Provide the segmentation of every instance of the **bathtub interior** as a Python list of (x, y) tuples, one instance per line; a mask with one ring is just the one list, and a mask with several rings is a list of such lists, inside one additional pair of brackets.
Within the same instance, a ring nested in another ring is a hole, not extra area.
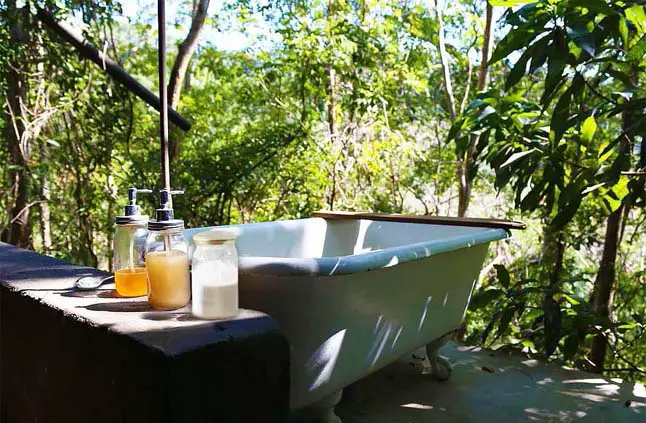
[[(327, 220), (320, 218), (303, 219), (227, 226), (237, 234), (237, 247), (241, 257), (263, 257), (316, 258), (348, 256), (416, 243), (448, 239), (476, 234), (480, 232), (493, 230), (485, 228), (393, 222), (385, 222), (366, 220)], [(186, 229), (186, 235), (189, 239), (197, 233), (214, 227)]]

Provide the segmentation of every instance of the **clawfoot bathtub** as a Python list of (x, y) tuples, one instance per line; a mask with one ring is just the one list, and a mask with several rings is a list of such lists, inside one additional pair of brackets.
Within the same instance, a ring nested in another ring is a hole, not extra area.
[[(330, 220), (312, 218), (307, 219), (227, 226), (238, 233), (237, 245), (240, 256), (240, 306), (266, 312), (277, 320), (292, 346), (290, 408), (303, 412), (316, 422), (339, 422), (333, 411), (344, 387), (381, 368), (402, 356), (426, 345), (433, 372), (438, 379), (448, 379), (451, 370), (447, 361), (437, 355), (445, 335), (458, 328), (463, 320), (470, 296), (485, 257), (489, 242), (509, 237), (509, 233), (503, 229), (360, 220)], [(187, 237), (211, 228), (187, 229)]]

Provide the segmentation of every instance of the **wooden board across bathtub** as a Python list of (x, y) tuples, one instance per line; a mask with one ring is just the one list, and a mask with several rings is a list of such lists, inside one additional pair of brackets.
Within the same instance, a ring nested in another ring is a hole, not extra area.
[(457, 226), (482, 227), (521, 230), (526, 228), (526, 224), (522, 222), (497, 219), (475, 218), (466, 218), (443, 216), (417, 215), (374, 213), (351, 212), (339, 211), (317, 211), (312, 213), (312, 217), (316, 217), (328, 219), (346, 220), (350, 219), (353, 220), (363, 219), (381, 221), (448, 225)]

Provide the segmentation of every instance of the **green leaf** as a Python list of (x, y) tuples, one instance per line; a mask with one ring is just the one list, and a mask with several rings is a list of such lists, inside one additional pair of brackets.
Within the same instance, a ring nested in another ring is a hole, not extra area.
[(627, 57), (629, 61), (637, 62), (641, 60), (646, 54), (646, 34), (639, 39), (639, 40), (629, 51)]
[(470, 310), (476, 310), (482, 308), (503, 295), (503, 291), (499, 289), (491, 289), (479, 292), (472, 297), (470, 303)]
[(453, 140), (464, 127), (465, 125), (465, 119), (459, 119), (454, 122), (449, 131), (447, 138), (448, 141)]
[(489, 3), (493, 6), (497, 6), (510, 7), (515, 6), (519, 4), (533, 3), (535, 0), (489, 0)]
[(541, 199), (541, 194), (545, 186), (543, 183), (537, 183), (524, 198), (520, 201), (520, 208), (525, 211), (532, 211), (536, 209), (539, 205), (540, 197)]
[(606, 185), (605, 182), (602, 182), (589, 187), (584, 190), (583, 190), (581, 194), (585, 196), (586, 195), (597, 190), (602, 187)]
[(482, 344), (484, 344), (495, 324), (498, 319), (500, 318), (501, 312), (495, 312), (491, 320), (483, 332), (482, 337), (482, 341), (481, 339)]
[(567, 125), (569, 116), (569, 111), (571, 100), (571, 91), (566, 89), (566, 92), (561, 96), (556, 104), (549, 127), (554, 134), (554, 143), (557, 144), (560, 140), (567, 129)]
[(515, 313), (515, 308), (510, 307), (510, 308), (505, 309), (501, 316), (499, 326), (498, 324), (497, 336), (501, 336), (505, 334), (513, 317)]
[(551, 38), (546, 36), (537, 41), (533, 44), (534, 50), (531, 62), (528, 73), (532, 74), (539, 68), (544, 65), (547, 59), (549, 51), (548, 46), (550, 39)]
[[(620, 81), (627, 87), (635, 87), (635, 83), (631, 80), (631, 76), (619, 70), (610, 67), (606, 70), (608, 74), (609, 74)], [(619, 106), (628, 106), (625, 104), (623, 104)]]
[(562, 228), (570, 222), (578, 210), (580, 206), (582, 198), (579, 193), (575, 193), (571, 199), (562, 207), (552, 221), (551, 224), (554, 228), (558, 229)]
[(509, 288), (510, 282), (510, 276), (508, 271), (504, 265), (495, 265), (498, 280), (503, 287), (505, 288)]
[(533, 153), (537, 151), (536, 149), (531, 149), (525, 151), (513, 153), (504, 163), (499, 166), (500, 170), (501, 169), (512, 164), (526, 156)]
[(627, 27), (626, 19), (622, 16), (620, 16), (618, 22), (618, 31), (622, 39), (622, 45), (625, 51), (628, 49), (628, 25)]
[(588, 116), (590, 117), (586, 118), (581, 126), (581, 141), (587, 144), (592, 140), (597, 129), (597, 125), (595, 120), (593, 116)]
[(576, 6), (588, 9), (589, 10), (607, 15), (615, 14), (615, 11), (607, 4), (607, 0), (569, 0), (568, 5), (571, 7), (576, 7)]
[(577, 305), (581, 302), (572, 297), (566, 294), (563, 294), (563, 298), (565, 298), (567, 302), (571, 304), (572, 305)]
[(636, 323), (627, 323), (619, 325), (617, 327), (618, 330), (628, 330), (637, 328), (639, 325)]
[(479, 114), (477, 118), (476, 119), (477, 122), (481, 121), (490, 115), (494, 113), (496, 113), (496, 109), (488, 105), (479, 113)]
[(545, 82), (544, 92), (541, 98), (541, 104), (548, 104), (552, 94), (557, 88), (563, 79), (563, 75), (566, 65), (566, 58), (568, 54), (568, 51), (565, 45), (565, 38), (562, 31), (555, 31), (553, 38), (554, 40), (550, 48), (550, 52), (548, 55), (548, 70)]
[(536, 43), (529, 47), (528, 47), (518, 60), (516, 62), (510, 72), (507, 78), (505, 85), (505, 90), (508, 90), (517, 84), (522, 78), (525, 74), (527, 70), (527, 65), (529, 61), (532, 57), (536, 49)]
[(554, 143), (557, 144), (561, 139), (563, 135), (574, 122), (570, 118), (570, 106), (572, 97), (580, 91), (584, 82), (582, 77), (577, 74), (574, 78), (570, 86), (560, 97), (554, 109), (550, 123), (550, 128), (554, 133)]
[(507, 35), (498, 43), (493, 53), (489, 63), (492, 64), (506, 57), (513, 52), (529, 45), (533, 39), (537, 37), (541, 33), (532, 28), (524, 28), (520, 31), (520, 27), (518, 30), (511, 29)]
[(630, 192), (628, 186), (630, 180), (626, 175), (622, 175), (617, 182), (612, 188), (608, 190), (606, 194), (602, 199), (604, 203), (607, 207), (609, 212), (613, 212), (617, 210), (621, 205), (624, 199)]
[(637, 36), (640, 37), (646, 33), (646, 14), (642, 5), (636, 4), (625, 10), (626, 16), (631, 22), (637, 30)]
[(573, 40), (575, 44), (587, 53), (590, 57), (594, 57), (595, 53), (595, 44), (594, 35), (587, 31), (586, 27), (574, 26), (569, 26), (567, 30), (569, 37)]

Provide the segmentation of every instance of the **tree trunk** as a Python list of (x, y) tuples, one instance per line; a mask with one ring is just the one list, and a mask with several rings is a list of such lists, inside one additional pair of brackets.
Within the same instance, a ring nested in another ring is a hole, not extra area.
[(41, 142), (39, 146), (40, 148), (40, 158), (45, 170), (41, 171), (40, 180), (40, 201), (39, 205), (40, 209), (40, 229), (42, 241), (43, 254), (48, 254), (51, 252), (52, 244), (51, 236), (50, 213), (49, 203), (51, 199), (51, 195), (49, 185), (47, 166), (48, 158), (47, 148), (44, 142)]
[(6, 139), (8, 144), (11, 188), (9, 193), (10, 201), (8, 232), (5, 236), (8, 242), (22, 248), (29, 248), (31, 244), (31, 228), (29, 224), (29, 200), (31, 177), (29, 166), (30, 135), (26, 126), (26, 118), (24, 105), (27, 104), (27, 81), (26, 77), (28, 64), (26, 49), (20, 48), (28, 45), (28, 32), (26, 28), (28, 16), (28, 9), (16, 7), (16, 0), (7, 0), (6, 14), (10, 35), (10, 42), (16, 50), (22, 50), (12, 55), (7, 72), (7, 86), (6, 90), (7, 100), (4, 110), (6, 133)]
[(89, 212), (89, 208), (87, 204), (91, 202), (87, 195), (89, 183), (87, 175), (84, 175), (80, 169), (80, 161), (76, 163), (75, 173), (76, 181), (74, 192), (74, 197), (77, 208), (76, 212), (79, 232), (79, 236), (76, 247), (77, 252), (76, 257), (80, 260), (80, 264), (96, 268), (98, 265), (98, 259), (93, 250), (93, 232), (92, 223)]
[[(473, 182), (473, 175), (470, 171), (475, 164), (476, 149), (479, 141), (479, 135), (472, 135), (469, 146), (464, 156), (458, 159), (458, 170), (457, 174), (459, 186), (459, 193), (458, 216), (462, 218), (466, 216), (471, 194)], [(493, 33), (492, 29), (493, 17), (493, 6), (487, 1), (486, 10), (486, 23), (482, 49), (482, 53), (478, 80), (477, 91), (480, 92), (486, 89), (488, 84), (489, 62), (493, 45)]]
[[(178, 54), (171, 70), (168, 86), (169, 106), (176, 110), (179, 101), (184, 79), (186, 74), (189, 63), (198, 44), (198, 38), (204, 26), (210, 0), (194, 0), (193, 5), (191, 26), (187, 36), (178, 47)], [(179, 153), (179, 143), (177, 133), (172, 144), (171, 158), (176, 158)]]
[[(333, 152), (337, 137), (336, 107), (336, 71), (332, 63), (328, 62), (326, 65), (326, 69), (328, 74), (328, 82), (326, 91), (328, 95), (327, 110), (327, 121), (329, 132), (331, 148)], [(337, 184), (337, 172), (338, 155), (335, 159), (332, 171), (332, 185), (329, 200), (328, 202), (330, 210), (334, 210), (334, 205), (336, 196)], [(327, 18), (332, 19), (335, 15), (335, 8), (334, 0), (329, 0), (328, 3)], [(333, 56), (333, 52), (330, 50), (330, 56)], [(328, 46), (328, 49), (331, 45), (331, 41)]]
[(543, 280), (548, 281), (550, 289), (558, 286), (560, 279), (560, 275), (562, 271), (565, 248), (565, 239), (563, 230), (554, 231), (550, 225), (545, 225), (543, 232), (543, 241), (541, 258), (543, 270)]
[[(632, 193), (623, 199), (622, 205), (607, 217), (605, 238), (601, 261), (594, 283), (594, 288), (590, 298), (594, 312), (603, 319), (611, 317), (614, 295), (616, 288), (616, 261), (622, 238), (624, 225), (632, 204), (634, 197)], [(620, 140), (618, 147), (619, 154), (631, 155), (635, 140), (635, 133), (632, 129), (634, 122), (634, 108), (629, 107), (624, 110), (622, 117), (622, 128), (625, 134)], [(604, 369), (607, 347), (607, 340), (604, 334), (597, 334), (592, 341), (590, 359), (593, 365), (592, 371), (596, 373), (602, 373)], [(631, 74), (631, 80), (629, 85), (637, 85), (639, 72), (638, 66), (633, 66)], [(646, 160), (643, 146), (640, 156), (640, 165), (644, 165)]]
[(478, 92), (483, 90), (488, 86), (489, 64), (489, 60), (490, 60), (493, 47), (493, 33), (492, 29), (493, 19), (493, 7), (487, 0), (486, 9), (486, 18), (485, 31), (483, 40), (482, 55), (481, 59), (478, 83)]
[(327, 114), (328, 124), (330, 135), (332, 142), (334, 142), (336, 138), (337, 131), (336, 124), (336, 75), (335, 70), (331, 64), (328, 64), (328, 73), (329, 77), (328, 86), (328, 101)]
[[(624, 204), (608, 217), (603, 251), (600, 266), (594, 283), (593, 300), (593, 308), (596, 314), (604, 318), (609, 318), (611, 314), (615, 290), (616, 289), (615, 278), (615, 272), (617, 253), (621, 239), (621, 235), (626, 214), (628, 210), (628, 206)], [(607, 347), (606, 338), (603, 334), (597, 334), (594, 338), (592, 343), (590, 355), (590, 360), (593, 364), (591, 371), (598, 373), (602, 373), (604, 366)]]

